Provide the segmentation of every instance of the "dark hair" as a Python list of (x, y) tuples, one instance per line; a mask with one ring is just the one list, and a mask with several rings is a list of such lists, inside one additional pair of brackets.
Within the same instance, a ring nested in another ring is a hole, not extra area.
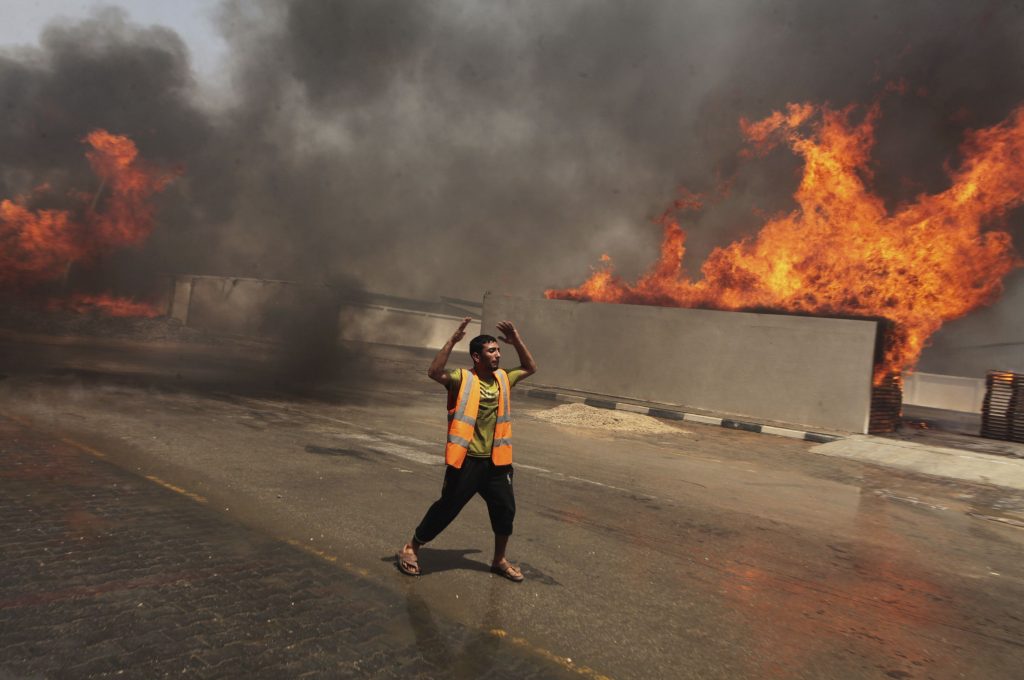
[(490, 343), (496, 343), (497, 339), (493, 336), (484, 334), (475, 337), (470, 341), (469, 350), (469, 354), (482, 354), (484, 345)]

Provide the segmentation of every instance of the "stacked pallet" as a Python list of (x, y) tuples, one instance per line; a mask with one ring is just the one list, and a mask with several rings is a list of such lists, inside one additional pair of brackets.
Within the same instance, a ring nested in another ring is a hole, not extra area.
[(902, 412), (902, 376), (897, 373), (889, 373), (872, 386), (870, 415), (868, 432), (872, 434), (892, 432), (899, 426)]
[(986, 377), (986, 395), (983, 403), (981, 437), (1018, 442), (1024, 442), (1024, 375), (1010, 372), (990, 371)]

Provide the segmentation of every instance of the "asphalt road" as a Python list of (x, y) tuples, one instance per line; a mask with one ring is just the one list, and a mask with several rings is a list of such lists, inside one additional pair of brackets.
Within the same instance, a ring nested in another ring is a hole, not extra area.
[(445, 395), (425, 374), (429, 354), (382, 347), (350, 355), (325, 382), (294, 384), (272, 355), (254, 349), (54, 340), (7, 335), (0, 339), (0, 412), (44, 435), (74, 442), (148, 482), (173, 488), (207, 513), (217, 513), (267, 537), (301, 546), (342, 575), (358, 575), (386, 592), (409, 596), (445, 625), (499, 631), (527, 651), (579, 676), (628, 678), (1013, 678), (1024, 668), (1024, 566), (1021, 559), (1024, 529), (980, 518), (1023, 503), (1019, 494), (994, 487), (942, 481), (810, 453), (811, 443), (687, 423), (673, 425), (674, 433), (651, 436), (551, 424), (532, 416), (554, 404), (524, 398), (513, 402), (518, 516), (509, 554), (528, 576), (523, 584), (510, 584), (487, 573), (491, 542), (484, 503), (475, 500), (440, 538), (421, 552), (424, 575), (414, 580), (396, 571), (392, 557), (440, 491)]

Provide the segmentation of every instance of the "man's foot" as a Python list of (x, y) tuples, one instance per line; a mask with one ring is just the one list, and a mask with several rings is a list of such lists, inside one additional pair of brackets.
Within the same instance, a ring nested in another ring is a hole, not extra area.
[(396, 563), (399, 570), (403, 573), (412, 576), (416, 576), (420, 575), (420, 569), (418, 563), (418, 558), (411, 546), (407, 544), (396, 554)]
[(493, 573), (508, 579), (514, 582), (522, 582), (525, 577), (519, 568), (509, 562), (503, 558), (500, 562), (492, 564), (490, 571)]

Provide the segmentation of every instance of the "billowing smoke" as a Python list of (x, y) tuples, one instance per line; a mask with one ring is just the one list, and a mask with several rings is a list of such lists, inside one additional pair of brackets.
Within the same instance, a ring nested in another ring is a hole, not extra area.
[[(944, 184), (943, 164), (954, 155), (965, 128), (992, 125), (1024, 98), (1004, 75), (1024, 65), (1017, 34), (1024, 16), (1001, 4), (975, 9), (956, 3), (819, 3), (815, 2), (675, 3), (569, 2), (539, 9), (534, 3), (477, 6), (459, 2), (349, 1), (296, 0), (290, 3), (238, 3), (225, 8), (224, 24), (237, 56), (246, 111), (260, 110), (260, 125), (275, 119), (272, 157), (287, 166), (261, 179), (279, 190), (262, 192), (265, 201), (246, 204), (274, 235), (296, 210), (311, 221), (302, 231), (311, 242), (333, 243), (352, 259), (346, 266), (372, 287), (414, 293), (442, 290), (470, 297), (489, 287), (534, 294), (540, 285), (575, 283), (602, 251), (611, 251), (625, 268), (647, 265), (660, 236), (649, 220), (669, 202), (678, 183), (704, 192), (738, 172), (730, 198), (695, 222), (690, 247), (697, 262), (712, 246), (756, 230), (753, 209), (772, 211), (792, 206), (795, 161), (784, 153), (746, 167), (737, 166), (740, 116), (756, 119), (791, 101), (830, 101), (836, 106), (868, 102), (899, 82), (905, 94), (888, 96), (879, 135), (876, 184), (893, 204)], [(381, 268), (402, 261), (401, 277), (380, 279)], [(285, 161), (304, 149), (298, 166)]]
[[(167, 29), (137, 26), (122, 12), (105, 9), (86, 22), (49, 26), (34, 49), (0, 56), (0, 96), (6, 123), (0, 130), (0, 191), (7, 197), (42, 181), (65, 185), (90, 181), (78, 140), (95, 126), (130, 136), (152, 162), (183, 166), (184, 175), (159, 198), (159, 227), (143, 250), (115, 258), (118, 280), (140, 281), (155, 270), (291, 279), (316, 283), (354, 281), (369, 290), (424, 297), (442, 294), (478, 298), (485, 288), (527, 294), (578, 283), (603, 251), (612, 254), (626, 277), (645, 267), (654, 257), (661, 231), (649, 221), (671, 202), (677, 185), (712, 194), (723, 180), (731, 180), (731, 194), (688, 222), (691, 270), (712, 247), (751, 233), (763, 222), (753, 212), (790, 209), (797, 161), (784, 153), (741, 164), (738, 118), (758, 119), (791, 101), (831, 102), (836, 108), (884, 97), (872, 184), (892, 204), (942, 188), (965, 129), (992, 125), (1024, 100), (1023, 9), (1010, 3), (902, 2), (821, 3), (812, 0), (648, 2), (477, 3), (403, 0), (232, 0), (222, 6), (218, 20), (231, 48), (225, 91), (213, 102), (199, 94), (183, 40)], [(1021, 244), (1020, 216), (1009, 214), (1007, 227)]]

